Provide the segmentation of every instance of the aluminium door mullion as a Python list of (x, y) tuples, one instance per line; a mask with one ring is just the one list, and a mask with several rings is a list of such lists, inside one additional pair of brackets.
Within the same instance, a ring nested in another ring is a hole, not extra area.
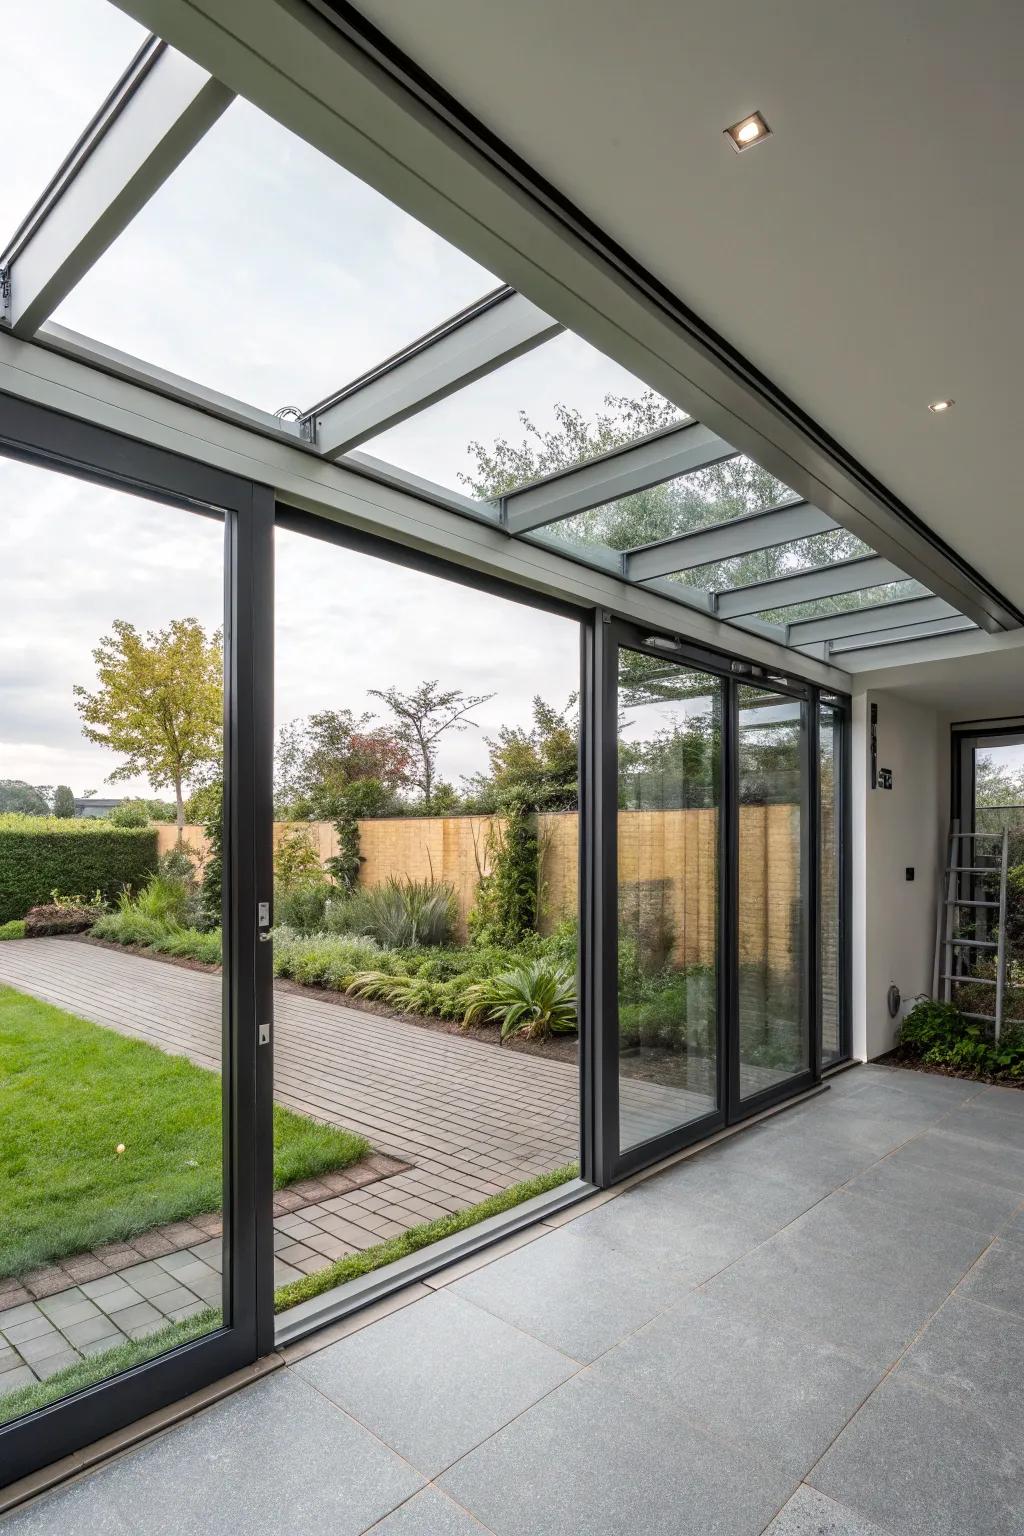
[(739, 681), (731, 676), (724, 685), (721, 780), (721, 853), (720, 974), (722, 995), (720, 1006), (724, 1068), (724, 1105), (727, 1121), (731, 1122), (740, 1116), (739, 949)]
[(801, 707), (806, 720), (804, 762), (804, 784), (801, 799), (801, 812), (806, 818), (801, 844), (804, 867), (804, 897), (802, 905), (801, 924), (805, 965), (805, 1016), (809, 1032), (808, 1062), (815, 1082), (820, 1081), (822, 1060), (822, 930), (820, 894), (821, 877), (820, 704), (818, 691), (813, 689), (811, 699)]

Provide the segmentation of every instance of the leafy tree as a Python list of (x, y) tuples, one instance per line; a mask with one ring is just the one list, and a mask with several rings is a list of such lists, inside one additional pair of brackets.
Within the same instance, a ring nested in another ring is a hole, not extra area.
[(577, 696), (574, 692), (562, 711), (548, 704), (538, 694), (532, 701), (532, 725), (528, 727), (502, 726), (495, 738), (486, 738), (489, 754), (489, 773), (476, 775), (466, 782), (473, 810), (486, 813), (495, 811), (512, 790), (520, 791), (535, 810), (575, 809), (578, 802), (578, 745), (579, 725)]
[(75, 704), (83, 722), (84, 736), (126, 758), (108, 777), (113, 782), (144, 774), (155, 788), (173, 787), (179, 835), (184, 825), (184, 785), (221, 760), (223, 719), (222, 647), (220, 630), (208, 637), (202, 625), (192, 618), (173, 620), (166, 629), (141, 635), (130, 622), (117, 619), (93, 653), (100, 686), (91, 694), (83, 685), (74, 685)]
[(13, 812), (24, 814), (46, 816), (50, 814), (50, 806), (47, 798), (40, 789), (20, 780), (2, 779), (0, 783), (0, 813)]
[(353, 783), (375, 784), (376, 788), (362, 791), (363, 815), (381, 814), (408, 780), (410, 755), (398, 733), (373, 723), (372, 714), (354, 715), (350, 710), (325, 710), (280, 728), (275, 756), (275, 804), (280, 817), (334, 820)]
[(65, 819), (73, 818), (75, 814), (75, 798), (72, 790), (68, 785), (58, 784), (54, 792), (53, 803), (53, 814), (56, 818)]
[(403, 693), (394, 686), (386, 690), (369, 689), (370, 694), (381, 699), (395, 715), (397, 722), (395, 734), (411, 759), (407, 780), (422, 793), (425, 813), (432, 814), (438, 744), (442, 736), (451, 731), (462, 731), (478, 723), (466, 718), (470, 711), (489, 701), (495, 695), (466, 695), (460, 690), (441, 690), (436, 680), (423, 682), (413, 692)]
[(323, 870), (317, 850), (314, 846), (309, 828), (301, 825), (294, 825), (285, 830), (279, 839), (274, 855), (274, 867), (275, 887), (289, 893), (299, 887), (323, 881)]

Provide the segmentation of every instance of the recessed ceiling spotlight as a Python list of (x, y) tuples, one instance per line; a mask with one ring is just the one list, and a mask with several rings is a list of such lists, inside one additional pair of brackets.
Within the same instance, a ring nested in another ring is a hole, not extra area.
[(933, 413), (940, 414), (949, 410), (955, 405), (955, 401), (951, 398), (937, 400), (929, 404), (928, 409)]
[(756, 111), (723, 131), (736, 151), (741, 152), (764, 140), (771, 134), (771, 130), (761, 113)]

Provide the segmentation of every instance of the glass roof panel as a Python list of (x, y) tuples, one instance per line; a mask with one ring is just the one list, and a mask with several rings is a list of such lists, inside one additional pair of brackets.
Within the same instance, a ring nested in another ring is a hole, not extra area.
[(498, 286), (497, 279), (386, 199), (246, 101), (236, 100), (57, 310), (54, 320), (170, 371), (269, 411), (288, 406), (305, 409)]
[(900, 581), (806, 602), (761, 612), (758, 616), (769, 621), (781, 624), (791, 623), (801, 619), (812, 618), (890, 603), (901, 599), (931, 595), (926, 587), (915, 580), (907, 579)]
[(663, 539), (692, 532), (794, 499), (794, 493), (780, 481), (746, 456), (738, 456), (681, 476), (545, 526), (544, 533), (575, 544), (597, 546), (620, 552)]
[(630, 373), (578, 337), (565, 332), (361, 446), (361, 450), (448, 488), (483, 498), (501, 495), (554, 471), (580, 464), (614, 447), (684, 419), (684, 413), (652, 391)]
[(697, 567), (678, 573), (672, 579), (707, 590), (725, 591), (826, 566), (871, 553), (870, 548), (854, 534), (840, 528), (790, 543)]
[(5, 128), (3, 175), (0, 185), (0, 245), (12, 236), (148, 35), (145, 29), (106, 0), (33, 0), (32, 5), (10, 3), (3, 6), (3, 120)]

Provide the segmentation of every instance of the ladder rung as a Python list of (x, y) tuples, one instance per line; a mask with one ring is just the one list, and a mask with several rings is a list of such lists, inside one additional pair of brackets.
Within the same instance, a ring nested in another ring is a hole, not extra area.
[(1002, 904), (997, 900), (961, 899), (953, 898), (946, 900), (945, 905), (955, 907), (960, 906), (993, 908), (997, 908)]
[(1002, 831), (996, 832), (958, 832), (951, 835), (955, 838), (991, 838), (1001, 840), (1003, 836)]
[(995, 949), (998, 948), (998, 941), (981, 941), (973, 939), (951, 937), (944, 942), (952, 945), (962, 947), (974, 947)]
[(996, 980), (988, 978), (983, 978), (966, 975), (951, 975), (947, 974), (940, 977), (941, 981), (963, 984), (997, 986)]
[(971, 873), (1001, 874), (1000, 866), (996, 865), (990, 866), (949, 866), (946, 874)]
[(964, 1013), (962, 1016), (967, 1019), (981, 1022), (985, 1022), (994, 1024), (996, 1021), (994, 1016), (978, 1014), (979, 1013)]

